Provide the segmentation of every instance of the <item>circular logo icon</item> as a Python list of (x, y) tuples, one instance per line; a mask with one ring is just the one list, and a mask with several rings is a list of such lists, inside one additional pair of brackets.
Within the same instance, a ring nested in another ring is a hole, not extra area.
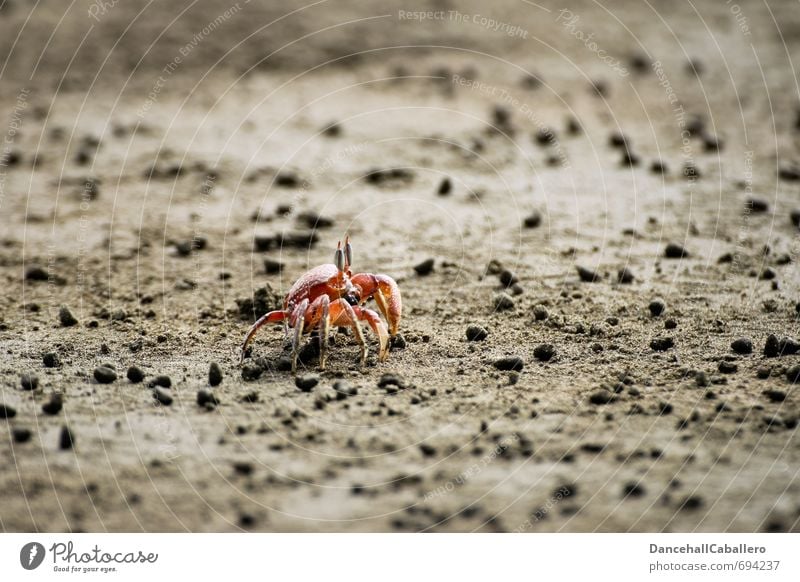
[(23, 568), (27, 570), (33, 570), (40, 566), (45, 557), (45, 549), (43, 545), (37, 542), (31, 542), (24, 545), (20, 552), (20, 562)]

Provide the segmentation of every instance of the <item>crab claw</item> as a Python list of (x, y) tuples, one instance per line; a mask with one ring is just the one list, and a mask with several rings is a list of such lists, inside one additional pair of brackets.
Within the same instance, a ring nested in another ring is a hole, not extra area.
[(395, 280), (387, 275), (379, 274), (360, 273), (351, 277), (352, 283), (360, 289), (361, 304), (365, 303), (370, 297), (374, 297), (378, 306), (388, 323), (390, 337), (394, 337), (397, 333), (402, 311), (402, 303), (399, 288)]

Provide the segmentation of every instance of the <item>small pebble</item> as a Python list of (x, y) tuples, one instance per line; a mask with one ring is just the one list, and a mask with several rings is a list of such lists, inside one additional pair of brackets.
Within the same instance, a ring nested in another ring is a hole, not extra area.
[(209, 367), (209, 372), (208, 379), (209, 385), (213, 387), (218, 386), (222, 382), (223, 376), (220, 366), (217, 362), (212, 362)]
[(39, 384), (39, 379), (35, 375), (29, 374), (22, 374), (20, 378), (21, 389), (28, 391), (32, 391), (37, 389)]
[(592, 393), (589, 398), (590, 403), (597, 405), (603, 405), (611, 403), (616, 400), (616, 396), (607, 390), (601, 389)]
[(32, 431), (27, 428), (14, 428), (12, 433), (14, 442), (19, 443), (24, 443), (30, 441), (32, 435)]
[(683, 246), (676, 243), (669, 243), (665, 248), (664, 257), (672, 259), (676, 259), (685, 258), (689, 256), (688, 252)]
[(530, 214), (524, 218), (523, 223), (526, 228), (536, 228), (540, 226), (542, 222), (542, 218), (541, 213), (535, 210)]
[(306, 392), (311, 392), (314, 387), (319, 383), (319, 376), (312, 374), (307, 374), (305, 375), (297, 376), (295, 379), (295, 384), (301, 391)]
[(50, 368), (54, 368), (60, 366), (60, 360), (56, 352), (48, 352), (43, 355), (43, 363), (45, 367)]
[(653, 339), (650, 343), (650, 347), (655, 351), (666, 351), (674, 347), (674, 341), (672, 337), (662, 337)]
[(640, 483), (634, 482), (630, 482), (625, 484), (623, 488), (623, 498), (634, 497), (639, 497), (644, 496), (646, 492), (644, 487)]
[(445, 196), (449, 194), (452, 190), (452, 183), (449, 177), (445, 177), (440, 183), (436, 193), (441, 196)]
[(132, 383), (139, 383), (143, 381), (144, 377), (144, 373), (141, 369), (136, 366), (130, 366), (127, 371), (127, 376), (128, 380)]
[(154, 399), (158, 401), (161, 405), (170, 406), (173, 402), (173, 398), (169, 392), (160, 386), (156, 386), (153, 390), (153, 395)]
[(738, 367), (735, 363), (722, 360), (718, 365), (718, 369), (721, 373), (726, 374), (732, 374), (738, 372)]
[(217, 397), (210, 390), (204, 389), (200, 389), (197, 393), (196, 398), (197, 404), (202, 407), (208, 407), (209, 405), (213, 407), (218, 405), (219, 401)]
[(284, 268), (284, 263), (267, 257), (264, 261), (265, 273), (269, 275), (274, 274), (278, 274), (282, 272)]
[(786, 392), (781, 390), (770, 389), (764, 391), (763, 394), (772, 402), (781, 402), (785, 401), (787, 396)]
[(404, 389), (407, 387), (405, 382), (402, 377), (396, 374), (391, 373), (387, 373), (382, 375), (378, 382), (378, 387), (382, 388), (395, 387), (398, 389)]
[(660, 299), (654, 299), (649, 303), (648, 308), (652, 316), (655, 317), (659, 316), (664, 313), (666, 307), (664, 301)]
[(800, 383), (800, 365), (794, 365), (788, 369), (786, 373), (787, 381), (791, 384), (795, 384)]
[(547, 319), (549, 315), (548, 311), (544, 305), (538, 304), (533, 308), (533, 313), (534, 319), (538, 321), (542, 321)]
[(524, 363), (521, 358), (514, 356), (510, 356), (497, 359), (493, 362), (493, 366), (497, 369), (503, 371), (522, 371), (524, 367)]
[(0, 403), (0, 419), (8, 419), (16, 417), (16, 409), (9, 405), (3, 404), (5, 403)]
[(436, 448), (426, 443), (421, 443), (419, 446), (420, 451), (422, 452), (424, 456), (429, 457), (433, 456), (437, 453)]
[(499, 311), (503, 311), (513, 309), (515, 305), (513, 298), (509, 295), (505, 293), (496, 293), (493, 299), (494, 307)]
[(750, 211), (756, 213), (763, 213), (769, 211), (769, 203), (765, 200), (757, 198), (748, 198), (745, 203), (745, 208)]
[(678, 325), (676, 320), (675, 320), (671, 318), (665, 321), (664, 324), (665, 329), (671, 330), (677, 328)]
[(581, 266), (576, 266), (576, 269), (581, 280), (581, 281), (591, 283), (598, 281), (601, 278), (599, 274), (592, 270), (585, 268)]
[(466, 336), (469, 341), (483, 341), (488, 335), (488, 331), (484, 328), (480, 326), (476, 325), (469, 325), (466, 330)]
[(42, 405), (42, 410), (45, 414), (53, 416), (58, 414), (62, 410), (63, 406), (63, 397), (61, 393), (53, 393), (50, 398), (48, 402)]
[(74, 448), (76, 440), (74, 435), (70, 429), (66, 426), (62, 426), (59, 437), (59, 448), (62, 450), (68, 450)]
[(503, 286), (508, 287), (518, 283), (518, 279), (516, 275), (512, 271), (505, 269), (500, 273), (499, 278), (500, 281)]
[(549, 361), (555, 356), (556, 352), (554, 345), (550, 344), (540, 344), (534, 348), (533, 354), (535, 358), (541, 361)]
[(166, 375), (159, 375), (152, 379), (149, 383), (149, 387), (153, 388), (154, 387), (159, 386), (165, 388), (171, 388), (172, 383), (170, 377)]
[(753, 350), (753, 346), (752, 341), (748, 338), (740, 338), (735, 340), (731, 344), (731, 348), (735, 353), (744, 355), (747, 354), (751, 354)]
[(628, 268), (624, 268), (619, 270), (617, 275), (617, 279), (620, 284), (632, 284), (635, 278), (632, 272)]
[(433, 258), (430, 258), (414, 266), (413, 268), (417, 275), (424, 276), (429, 275), (434, 270), (434, 266), (435, 262)]
[(59, 309), (59, 318), (60, 322), (63, 327), (68, 327), (76, 325), (79, 323), (70, 310), (68, 306), (62, 304)]
[(242, 378), (246, 381), (253, 381), (258, 379), (262, 375), (263, 370), (260, 366), (254, 365), (247, 365), (242, 368), (241, 374)]
[(117, 375), (115, 371), (111, 368), (107, 366), (103, 365), (96, 368), (95, 369), (93, 374), (95, 379), (98, 383), (104, 384), (108, 384), (113, 382), (117, 379)]

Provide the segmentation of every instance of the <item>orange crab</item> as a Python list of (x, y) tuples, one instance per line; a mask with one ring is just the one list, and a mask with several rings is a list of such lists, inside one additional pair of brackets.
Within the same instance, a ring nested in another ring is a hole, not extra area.
[[(241, 350), (241, 362), (245, 357), (246, 349), (259, 329), (267, 323), (283, 322), (285, 326), (294, 330), (292, 338), (292, 372), (296, 371), (299, 348), (303, 334), (319, 327), (320, 355), (319, 359), (320, 369), (325, 369), (330, 326), (348, 326), (352, 328), (361, 348), (361, 366), (365, 363), (368, 350), (360, 322), (366, 321), (378, 338), (380, 346), (379, 360), (384, 361), (388, 355), (389, 339), (396, 337), (401, 315), (401, 295), (396, 281), (385, 274), (351, 273), (352, 249), (348, 235), (343, 248), (340, 240), (334, 255), (334, 263), (317, 266), (300, 277), (290, 289), (284, 300), (282, 309), (267, 313), (256, 321), (246, 335)], [(389, 324), (384, 322), (376, 312), (363, 306), (370, 298), (374, 298), (379, 309)]]

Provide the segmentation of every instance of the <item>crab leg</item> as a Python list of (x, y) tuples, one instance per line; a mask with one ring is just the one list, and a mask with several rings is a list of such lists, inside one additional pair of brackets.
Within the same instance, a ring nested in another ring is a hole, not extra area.
[(388, 322), (389, 332), (392, 337), (396, 336), (401, 316), (402, 304), (400, 292), (396, 282), (391, 277), (381, 274), (376, 275), (365, 273), (361, 273), (353, 276), (351, 280), (354, 285), (360, 287), (362, 303), (371, 297), (375, 298), (378, 307)]
[(241, 350), (240, 363), (244, 361), (246, 348), (253, 340), (255, 335), (260, 328), (268, 323), (273, 323), (285, 321), (287, 313), (283, 310), (277, 310), (268, 313), (259, 318), (251, 327), (246, 336), (242, 345)]
[(311, 330), (319, 323), (319, 338), (320, 358), (319, 356), (320, 369), (324, 370), (327, 357), (328, 343), (328, 338), (330, 326), (330, 298), (326, 295), (322, 295), (312, 302), (308, 308), (305, 315), (305, 330)]
[(368, 352), (368, 349), (366, 341), (356, 313), (355, 308), (348, 303), (345, 299), (340, 298), (330, 304), (330, 324), (337, 326), (349, 326), (353, 329), (361, 349), (360, 360), (362, 367), (365, 363)]
[(306, 311), (309, 305), (308, 299), (304, 299), (293, 311), (289, 324), (294, 327), (294, 334), (292, 340), (292, 350), (291, 354), (292, 362), (292, 373), (296, 372), (296, 367), (300, 345), (304, 328)]

